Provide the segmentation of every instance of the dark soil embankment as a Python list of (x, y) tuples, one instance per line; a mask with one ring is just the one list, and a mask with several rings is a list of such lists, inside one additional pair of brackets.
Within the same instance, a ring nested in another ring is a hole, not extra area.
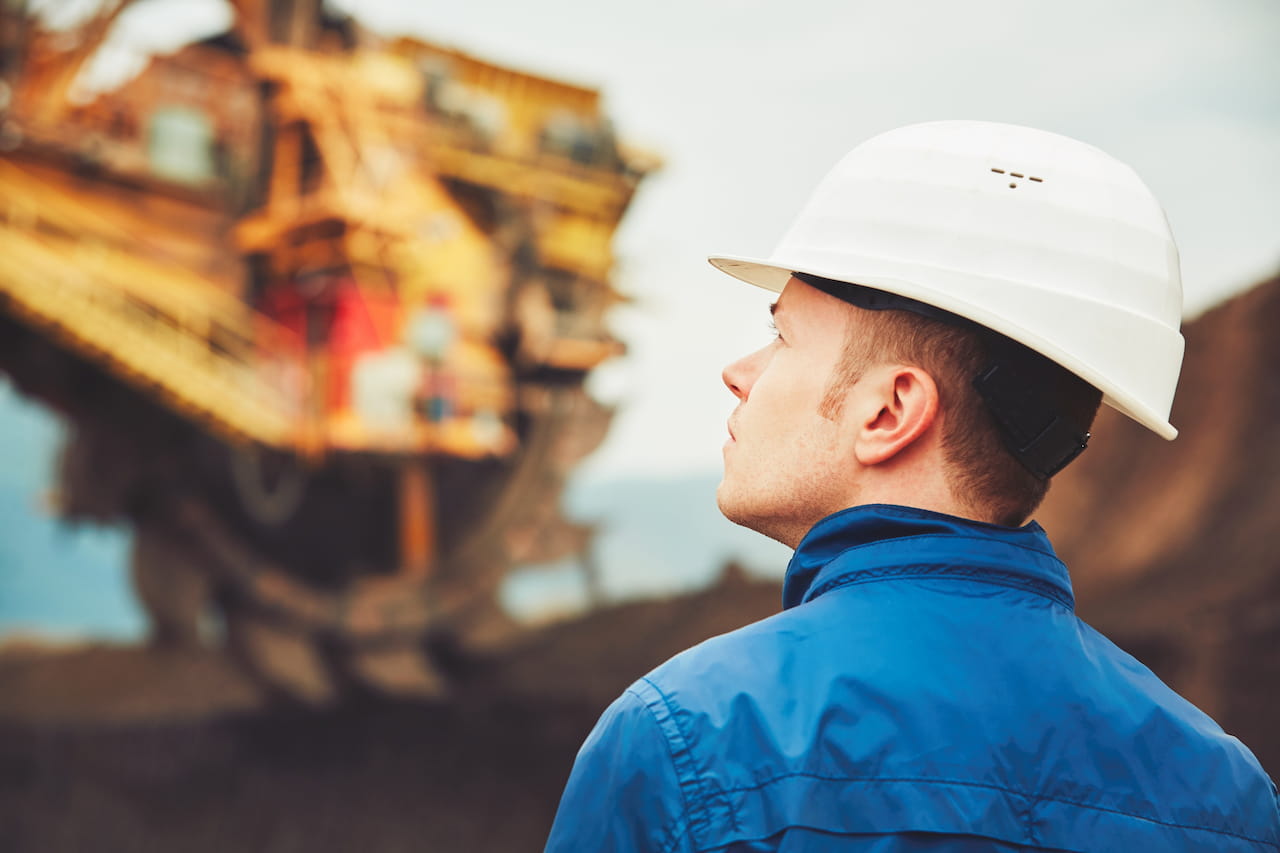
[(1181, 435), (1168, 443), (1105, 407), (1097, 422), (1091, 448), (1059, 478), (1039, 516), (1072, 571), (1081, 615), (1131, 651), (1253, 749), (1265, 767), (1280, 770), (1280, 593), (1280, 333), (1280, 279), (1273, 279), (1203, 315), (1184, 329), (1188, 349), (1171, 419)]

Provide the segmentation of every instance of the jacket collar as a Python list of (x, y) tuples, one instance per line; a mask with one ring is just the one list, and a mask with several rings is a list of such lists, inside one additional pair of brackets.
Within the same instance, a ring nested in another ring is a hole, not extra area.
[(1054, 600), (1071, 610), (1075, 604), (1066, 567), (1056, 556), (1043, 529), (1033, 521), (1020, 528), (1005, 527), (909, 507), (874, 504), (845, 509), (820, 520), (800, 542), (787, 568), (783, 589), (783, 609), (806, 602), (835, 588), (896, 575), (944, 575), (1019, 587)]

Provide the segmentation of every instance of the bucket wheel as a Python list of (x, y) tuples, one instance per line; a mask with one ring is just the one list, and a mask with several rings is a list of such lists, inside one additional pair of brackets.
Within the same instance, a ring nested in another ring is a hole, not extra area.
[[(582, 545), (562, 532), (572, 526), (559, 519), (556, 500), (569, 468), (597, 436), (581, 434), (584, 422), (600, 433), (609, 415), (579, 389), (551, 388), (534, 395), (519, 454), (511, 464), (475, 470), (460, 463), (433, 482), (406, 460), (395, 471), (398, 493), (384, 505), (411, 516), (434, 515), (437, 495), (455, 495), (464, 488), (487, 489), (472, 512), (459, 520), (447, 505), (440, 510), (454, 534), (443, 559), (422, 560), (422, 533), (401, 537), (399, 566), (393, 571), (363, 571), (346, 564), (337, 575), (294, 555), (292, 547), (274, 550), (294, 558), (288, 564), (255, 541), (251, 531), (278, 527), (277, 540), (290, 547), (316, 532), (311, 522), (294, 528), (289, 518), (306, 500), (307, 487), (339, 495), (342, 501), (363, 502), (362, 495), (324, 486), (318, 474), (310, 483), (245, 454), (225, 468), (227, 488), (192, 489), (136, 521), (132, 564), (134, 584), (150, 620), (153, 639), (168, 646), (220, 641), (242, 667), (272, 694), (309, 707), (324, 707), (351, 693), (365, 692), (428, 700), (446, 695), (449, 682), (432, 656), (432, 646), (445, 645), (461, 653), (502, 636), (511, 626), (497, 615), (496, 593), (511, 564), (542, 561), (546, 555)], [(269, 474), (258, 494), (238, 495), (246, 483), (260, 482), (264, 469)]]
[(335, 590), (318, 587), (258, 555), (198, 501), (188, 499), (178, 507), (175, 522), (203, 555), (222, 619), (226, 648), (253, 676), (276, 695), (310, 706), (329, 705), (355, 689), (422, 699), (437, 698), (445, 693), (445, 680), (430, 659), (425, 641), (432, 622), (431, 591), (426, 584), (381, 578), (358, 579)]

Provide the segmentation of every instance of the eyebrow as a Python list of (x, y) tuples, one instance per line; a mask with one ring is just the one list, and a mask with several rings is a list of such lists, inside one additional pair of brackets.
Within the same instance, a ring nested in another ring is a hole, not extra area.
[(776, 315), (779, 305), (780, 304), (776, 301), (770, 304), (770, 313), (771, 317)]

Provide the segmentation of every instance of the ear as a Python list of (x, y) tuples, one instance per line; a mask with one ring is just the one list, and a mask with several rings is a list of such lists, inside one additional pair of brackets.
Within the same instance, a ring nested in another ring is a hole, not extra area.
[(863, 466), (879, 465), (892, 460), (918, 440), (935, 422), (938, 416), (939, 398), (937, 387), (932, 377), (920, 367), (905, 365), (882, 365), (869, 370), (858, 384), (861, 393), (857, 402), (859, 415), (858, 430), (855, 440), (855, 456)]

